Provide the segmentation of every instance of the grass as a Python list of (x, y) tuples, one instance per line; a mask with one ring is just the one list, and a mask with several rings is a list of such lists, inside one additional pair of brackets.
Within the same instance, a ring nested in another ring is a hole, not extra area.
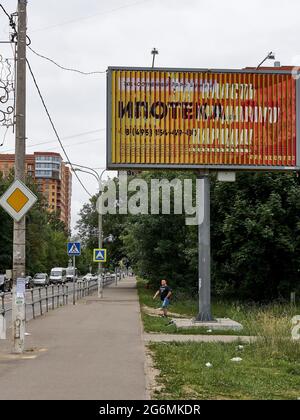
[[(254, 400), (295, 400), (300, 397), (300, 358), (299, 343), (293, 343), (293, 353), (288, 356), (283, 349), (277, 354), (269, 353), (262, 342), (245, 346), (243, 351), (237, 351), (237, 344), (207, 343), (170, 343), (166, 344), (160, 343), (151, 343), (149, 347), (153, 355), (155, 367), (161, 371), (157, 381), (161, 388), (160, 391), (156, 391), (152, 397), (159, 400), (173, 399), (190, 400), (188, 399), (213, 400), (224, 399), (245, 400), (249, 399)], [(230, 360), (237, 356), (242, 358), (242, 363), (234, 363)], [(212, 364), (212, 369), (205, 366), (208, 362)]]
[[(242, 324), (244, 328), (241, 332), (234, 332), (214, 331), (213, 334), (218, 335), (220, 334), (225, 335), (264, 336), (269, 327), (271, 330), (271, 337), (275, 329), (276, 336), (290, 337), (291, 331), (291, 320), (295, 315), (300, 314), (300, 307), (287, 304), (274, 303), (267, 305), (260, 305), (252, 303), (213, 301), (212, 306), (212, 312), (215, 318), (230, 318)], [(152, 317), (142, 312), (144, 327), (146, 332), (181, 334), (208, 334), (207, 329), (199, 328), (195, 328), (185, 331), (169, 325), (165, 319)], [(188, 316), (193, 318), (198, 312), (198, 303), (197, 299), (191, 299), (177, 292), (175, 294), (169, 309), (172, 312)], [(160, 304), (159, 300), (153, 301), (154, 291), (146, 288), (146, 281), (138, 280), (138, 289), (140, 304), (153, 308), (158, 308)]]
[(178, 329), (174, 324), (170, 324), (170, 321), (160, 317), (153, 317), (143, 313), (142, 315), (142, 319), (144, 326), (144, 331), (148, 333), (156, 333), (171, 334), (194, 335), (209, 335), (207, 334), (214, 335), (240, 335), (240, 333), (229, 331), (213, 331), (213, 333), (208, 333), (206, 328), (202, 328)]
[[(242, 334), (247, 335), (257, 336), (257, 340), (250, 344), (244, 345), (243, 350), (239, 350), (236, 343), (229, 344), (221, 343), (152, 343), (148, 345), (152, 354), (155, 366), (160, 373), (157, 379), (160, 391), (155, 391), (152, 397), (159, 400), (176, 399), (187, 400), (192, 399), (279, 400), (295, 400), (300, 398), (300, 342), (291, 341), (291, 319), (300, 312), (300, 307), (276, 303), (265, 305), (215, 301), (212, 306), (213, 316), (231, 318), (241, 323), (244, 327)], [(167, 325), (166, 320), (142, 313), (145, 331), (178, 334), (207, 334), (207, 329), (179, 330), (173, 325)], [(197, 299), (188, 299), (183, 295), (176, 294), (169, 311), (193, 317), (197, 312)], [(156, 309), (159, 304), (152, 299), (154, 292), (145, 288), (145, 282), (139, 281), (138, 286), (140, 303)], [(242, 363), (230, 362), (233, 357), (242, 357)], [(208, 362), (212, 364), (212, 368), (205, 367)]]

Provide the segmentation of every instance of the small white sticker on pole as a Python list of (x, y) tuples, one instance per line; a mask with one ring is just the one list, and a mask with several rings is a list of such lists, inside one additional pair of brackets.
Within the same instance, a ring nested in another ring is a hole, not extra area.
[(25, 292), (25, 278), (19, 278), (17, 279), (16, 294), (18, 296), (24, 296)]

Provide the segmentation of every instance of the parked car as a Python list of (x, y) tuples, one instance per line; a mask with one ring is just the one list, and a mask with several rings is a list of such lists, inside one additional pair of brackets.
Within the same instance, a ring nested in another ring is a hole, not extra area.
[(31, 276), (26, 276), (25, 281), (25, 287), (28, 289), (33, 288), (33, 280)]
[(97, 274), (87, 273), (83, 278), (84, 281), (96, 281), (98, 278)]
[(52, 269), (50, 275), (50, 283), (57, 284), (62, 284), (66, 282), (67, 281), (66, 276), (66, 269), (64, 268), (58, 267)]
[(86, 281), (91, 281), (93, 277), (94, 276), (90, 273), (87, 273), (84, 277), (83, 275), (83, 280)]
[(44, 273), (36, 273), (33, 279), (33, 285), (36, 286), (45, 286), (49, 285), (49, 278), (48, 274)]
[(9, 279), (5, 276), (7, 275), (0, 275), (0, 293), (8, 292), (11, 291), (12, 287), (12, 280)]

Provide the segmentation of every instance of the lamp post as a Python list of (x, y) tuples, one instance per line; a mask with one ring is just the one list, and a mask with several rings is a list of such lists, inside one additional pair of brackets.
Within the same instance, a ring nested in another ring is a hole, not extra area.
[(155, 62), (155, 58), (157, 54), (158, 56), (159, 52), (156, 48), (153, 48), (151, 52), (152, 56), (153, 56), (152, 63), (152, 68), (154, 68)]
[[(72, 170), (75, 171), (87, 173), (93, 176), (97, 179), (98, 185), (99, 196), (100, 198), (102, 192), (101, 189), (102, 177), (106, 169), (102, 171), (103, 172), (99, 175), (97, 171), (92, 168), (81, 165), (79, 165), (72, 163), (72, 167), (77, 167)], [(101, 249), (103, 245), (102, 235), (103, 225), (102, 215), (101, 211), (98, 211), (98, 245), (99, 249)], [(101, 273), (102, 269), (102, 263), (98, 263), (98, 297), (103, 298), (103, 281)], [(71, 162), (67, 162), (68, 165)]]
[(275, 54), (272, 52), (271, 51), (257, 67), (256, 70), (257, 70), (268, 60), (275, 60)]

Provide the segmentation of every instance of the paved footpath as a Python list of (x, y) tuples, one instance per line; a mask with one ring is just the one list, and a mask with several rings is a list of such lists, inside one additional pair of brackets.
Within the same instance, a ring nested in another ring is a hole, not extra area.
[(74, 306), (70, 305), (50, 312), (45, 316), (29, 322), (26, 331), (31, 335), (26, 338), (26, 353), (21, 356), (11, 355), (8, 350), (10, 345), (8, 341), (0, 341), (0, 399), (90, 399), (94, 400), (109, 399), (147, 399), (144, 361), (145, 357), (139, 306), (135, 278), (125, 278), (117, 287), (113, 286), (104, 289), (104, 300), (99, 299), (94, 295), (85, 298)]
[(184, 343), (188, 342), (205, 343), (218, 343), (220, 342), (224, 343), (228, 343), (241, 342), (246, 344), (255, 341), (255, 337), (238, 336), (220, 335), (197, 335), (165, 334), (144, 334), (144, 339), (145, 343), (154, 342), (175, 342)]

